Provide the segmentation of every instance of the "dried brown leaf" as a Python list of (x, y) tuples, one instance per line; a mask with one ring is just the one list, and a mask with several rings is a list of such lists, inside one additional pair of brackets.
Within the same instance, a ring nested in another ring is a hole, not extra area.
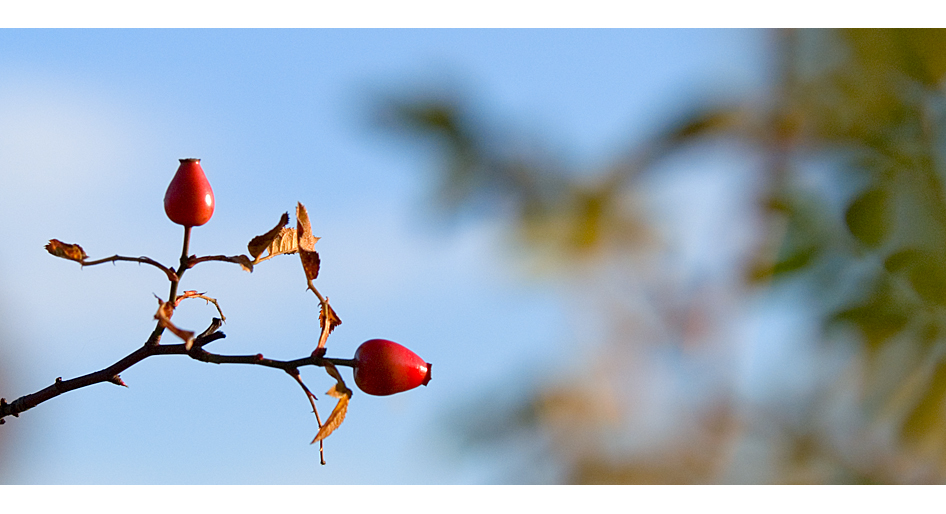
[(332, 396), (338, 398), (344, 395), (351, 396), (352, 392), (345, 383), (336, 367), (333, 363), (325, 361), (324, 364), (326, 372), (336, 380), (336, 384), (326, 393)]
[(295, 253), (298, 247), (297, 242), (296, 230), (291, 228), (286, 227), (289, 221), (288, 213), (284, 213), (281, 218), (279, 223), (271, 230), (265, 234), (253, 238), (248, 244), (248, 249), (253, 258), (254, 264), (278, 255)]
[(291, 228), (285, 227), (280, 230), (278, 235), (273, 240), (268, 248), (268, 258), (278, 255), (295, 253), (298, 249), (297, 238), (296, 231)]
[(340, 388), (339, 384), (334, 384), (326, 393), (327, 395), (336, 398), (342, 398), (343, 396), (347, 396), (347, 388), (345, 389)]
[(82, 263), (88, 256), (78, 244), (68, 244), (56, 239), (51, 239), (45, 248), (51, 255), (62, 258)]
[(297, 230), (298, 246), (300, 250), (314, 251), (314, 245), (320, 238), (313, 236), (311, 228), (310, 219), (304, 206), (300, 201), (297, 205), (296, 217), (297, 215)]
[(245, 255), (241, 255), (232, 257), (233, 260), (230, 262), (234, 262), (240, 265), (245, 271), (249, 272), (253, 272), (253, 262)]
[(326, 394), (338, 398), (338, 402), (324, 424), (320, 428), (312, 443), (323, 440), (341, 425), (347, 413), (347, 409), (349, 401), (352, 395), (352, 391), (346, 386), (337, 369), (332, 363), (326, 362), (325, 367), (327, 373), (336, 379), (336, 384), (328, 390)]
[(325, 346), (328, 337), (335, 327), (343, 323), (329, 304), (328, 298), (326, 298), (321, 307), (319, 321), (320, 319), (321, 332), (319, 342), (317, 348), (321, 348)]
[(170, 321), (170, 318), (173, 313), (173, 305), (169, 302), (162, 302), (158, 310), (154, 317), (159, 320), (160, 324), (184, 341), (185, 347), (189, 351), (193, 344), (195, 335), (193, 331), (189, 331), (178, 328)]
[(289, 220), (288, 213), (284, 213), (276, 226), (265, 234), (254, 237), (247, 245), (249, 252), (254, 259), (259, 257), (270, 245), (273, 240), (277, 237), (282, 229), (288, 224)]
[(326, 438), (340, 426), (346, 415), (350, 396), (343, 395), (339, 399), (337, 404), (316, 435), (312, 442), (321, 441)]
[(311, 251), (300, 248), (299, 253), (304, 271), (308, 280), (310, 281), (314, 280), (318, 277), (320, 266), (320, 257), (316, 251)]

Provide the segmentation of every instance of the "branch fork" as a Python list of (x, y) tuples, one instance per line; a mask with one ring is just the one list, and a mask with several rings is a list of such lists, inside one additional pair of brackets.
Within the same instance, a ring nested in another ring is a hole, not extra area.
[[(158, 355), (186, 355), (195, 360), (217, 364), (248, 364), (284, 370), (300, 385), (315, 415), (319, 430), (313, 442), (319, 441), (321, 463), (325, 465), (323, 440), (343, 421), (352, 391), (346, 387), (335, 366), (355, 366), (355, 360), (325, 357), (327, 337), (342, 321), (313, 283), (319, 272), (320, 259), (313, 245), (320, 239), (313, 236), (305, 207), (301, 203), (296, 207), (297, 227), (288, 229), (288, 213), (283, 214), (278, 224), (267, 233), (253, 238), (248, 245), (251, 256), (243, 255), (233, 256), (215, 255), (199, 257), (188, 254), (192, 226), (185, 226), (181, 256), (176, 270), (147, 257), (128, 257), (118, 255), (91, 261), (81, 246), (53, 239), (44, 247), (52, 255), (77, 262), (83, 267), (112, 262), (127, 261), (150, 265), (163, 271), (171, 284), (167, 300), (157, 297), (158, 307), (154, 317), (157, 322), (153, 331), (142, 346), (113, 364), (101, 370), (68, 380), (57, 377), (53, 384), (37, 392), (19, 398), (10, 403), (0, 397), (0, 425), (8, 415), (18, 417), (20, 413), (66, 392), (104, 382), (128, 388), (119, 374), (146, 358)], [(254, 265), (278, 255), (299, 253), (306, 276), (307, 287), (318, 299), (321, 330), (315, 350), (309, 356), (287, 361), (265, 358), (262, 353), (250, 355), (227, 355), (208, 352), (203, 348), (210, 343), (227, 336), (219, 330), (226, 319), (217, 300), (195, 290), (178, 293), (181, 278), (187, 270), (203, 262), (217, 261), (235, 263), (251, 273)], [(321, 366), (337, 381), (327, 394), (340, 399), (324, 425), (315, 405), (316, 397), (303, 382), (298, 369), (304, 366)], [(199, 298), (215, 305), (220, 317), (213, 318), (209, 326), (200, 334), (178, 327), (171, 321), (174, 311), (182, 301), (191, 298)], [(160, 344), (165, 329), (181, 339), (182, 343)]]

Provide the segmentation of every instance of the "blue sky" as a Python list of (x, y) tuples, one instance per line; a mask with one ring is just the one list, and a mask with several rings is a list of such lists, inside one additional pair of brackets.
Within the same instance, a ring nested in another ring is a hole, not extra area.
[[(180, 251), (181, 228), (165, 218), (161, 199), (181, 157), (198, 157), (215, 191), (216, 211), (208, 225), (193, 229), (192, 253), (237, 255), (252, 236), (265, 232), (298, 201), (308, 206), (323, 263), (317, 284), (344, 321), (329, 340), (329, 355), (348, 358), (363, 340), (382, 336), (405, 344), (434, 365), (430, 386), (385, 399), (355, 393), (345, 424), (326, 441), (327, 466), (319, 466), (314, 421), (298, 385), (277, 371), (253, 367), (205, 365), (182, 357), (155, 357), (122, 373), (129, 389), (100, 384), (58, 397), (0, 426), (4, 465), (0, 477), (11, 483), (371, 483), (489, 483), (504, 475), (502, 460), (468, 458), (451, 446), (446, 419), (461, 404), (504, 382), (559, 364), (555, 356), (574, 330), (563, 315), (565, 294), (553, 283), (525, 279), (505, 243), (501, 220), (469, 222), (445, 228), (428, 199), (437, 156), (377, 127), (373, 109), (384, 96), (456, 87), (471, 99), (479, 114), (534, 137), (580, 168), (595, 169), (658, 128), (658, 123), (699, 98), (758, 96), (766, 82), (767, 33), (751, 30), (1, 30), (0, 39), (0, 237), (6, 248), (0, 255), (2, 395), (9, 400), (48, 386), (55, 377), (69, 378), (103, 368), (139, 347), (153, 327), (154, 294), (167, 294), (166, 280), (158, 270), (127, 263), (86, 268), (47, 255), (42, 247), (50, 237), (81, 244), (91, 257), (145, 255), (173, 264)], [(297, 257), (279, 257), (248, 274), (231, 265), (208, 263), (188, 272), (182, 285), (219, 299), (227, 317), (226, 338), (212, 345), (220, 353), (260, 353), (285, 360), (309, 354), (317, 337), (317, 301), (306, 290)], [(201, 330), (216, 311), (195, 301), (175, 313), (178, 325)], [(319, 397), (333, 383), (320, 369), (305, 369), (303, 376)], [(318, 408), (326, 416), (334, 403), (323, 399)]]

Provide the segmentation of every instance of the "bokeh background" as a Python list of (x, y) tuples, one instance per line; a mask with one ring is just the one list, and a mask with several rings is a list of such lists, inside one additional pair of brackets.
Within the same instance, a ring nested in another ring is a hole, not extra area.
[[(403, 343), (434, 364), (430, 386), (383, 399), (355, 392), (345, 424), (326, 441), (327, 466), (319, 466), (314, 417), (296, 383), (278, 371), (248, 366), (215, 366), (173, 356), (151, 358), (122, 373), (128, 389), (101, 384), (58, 397), (0, 426), (0, 482), (34, 484), (917, 483), (943, 482), (946, 384), (946, 199), (943, 186), (945, 33), (935, 30), (0, 30), (0, 313), (0, 396), (11, 399), (104, 367), (139, 347), (153, 328), (154, 294), (167, 294), (161, 272), (128, 262), (81, 269), (42, 250), (51, 237), (82, 245), (92, 258), (121, 254), (176, 263), (182, 231), (163, 214), (163, 193), (181, 158), (200, 157), (218, 201), (212, 222), (194, 230), (191, 253), (235, 255), (301, 201), (309, 210), (323, 263), (318, 285), (344, 322), (329, 339), (329, 356), (347, 357), (366, 339), (383, 337)], [(291, 359), (309, 354), (318, 336), (318, 307), (296, 257), (278, 257), (247, 273), (232, 264), (206, 263), (188, 272), (181, 286), (218, 298), (228, 320), (211, 351)], [(202, 330), (217, 311), (195, 300), (175, 314), (177, 325)], [(303, 378), (318, 395), (333, 383), (321, 369), (304, 369)], [(334, 401), (319, 401), (324, 417)]]

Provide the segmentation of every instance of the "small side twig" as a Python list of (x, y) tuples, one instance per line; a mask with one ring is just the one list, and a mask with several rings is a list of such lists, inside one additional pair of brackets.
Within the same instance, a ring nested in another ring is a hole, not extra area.
[(174, 270), (159, 263), (148, 257), (129, 257), (117, 255), (110, 257), (91, 261), (83, 260), (79, 262), (82, 267), (91, 266), (109, 262), (125, 261), (142, 263), (151, 265), (163, 271), (167, 276), (170, 281), (178, 281), (179, 279), (178, 275)]
[(228, 256), (222, 255), (212, 255), (210, 256), (200, 256), (202, 257), (191, 256), (187, 262), (187, 268), (193, 267), (202, 262), (216, 261), (227, 262), (238, 264), (247, 271), (252, 272), (255, 262), (245, 255)]
[(179, 295), (175, 301), (174, 307), (179, 306), (181, 301), (188, 298), (197, 298), (204, 299), (206, 302), (214, 304), (220, 316), (220, 321), (226, 321), (226, 318), (222, 311), (217, 299), (206, 296), (204, 293), (199, 293), (196, 291), (186, 291), (181, 295)]
[[(319, 429), (322, 429), (322, 422), (315, 403), (316, 397), (307, 387), (302, 380), (300, 375), (297, 369), (287, 370), (287, 373), (294, 378), (306, 394), (316, 418)], [(320, 461), (321, 465), (325, 465), (326, 463), (324, 456), (324, 445), (322, 440), (319, 440)]]

